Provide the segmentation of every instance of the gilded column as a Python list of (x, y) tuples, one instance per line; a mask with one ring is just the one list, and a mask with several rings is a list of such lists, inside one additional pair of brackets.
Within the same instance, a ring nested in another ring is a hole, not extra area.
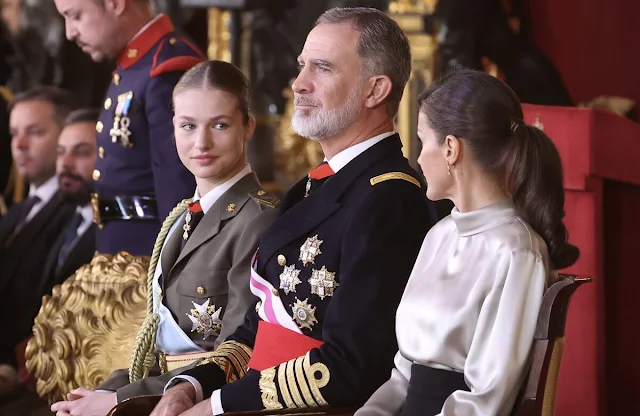
[(229, 11), (216, 8), (208, 8), (208, 46), (207, 55), (210, 60), (220, 60), (228, 62), (231, 62), (231, 58), (230, 41), (231, 37), (230, 26), (231, 13)]
[(437, 0), (397, 0), (390, 3), (388, 13), (399, 25), (408, 37), (411, 46), (412, 56), (412, 71), (410, 79), (405, 89), (396, 121), (396, 128), (401, 137), (403, 144), (403, 153), (415, 167), (419, 151), (416, 128), (418, 111), (417, 104), (417, 95), (428, 85), (432, 82), (435, 70), (437, 46), (436, 39), (425, 31), (424, 17), (434, 14)]

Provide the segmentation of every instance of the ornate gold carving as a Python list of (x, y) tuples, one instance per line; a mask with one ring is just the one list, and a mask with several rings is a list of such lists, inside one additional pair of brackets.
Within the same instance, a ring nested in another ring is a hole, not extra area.
[(261, 392), (261, 396), (264, 408), (268, 410), (275, 410), (284, 408), (278, 399), (277, 389), (274, 380), (276, 373), (276, 371), (274, 367), (261, 371), (261, 376), (259, 382), (259, 387)]
[(88, 265), (84, 265), (71, 277), (62, 284), (54, 287), (52, 296), (45, 296), (33, 328), (34, 337), (28, 343), (25, 354), (27, 370), (37, 379), (37, 393), (52, 402), (64, 399), (69, 391), (80, 386), (94, 388), (103, 382), (114, 370), (129, 367), (129, 359), (138, 327), (146, 315), (146, 275), (149, 262), (149, 257), (135, 257), (123, 252), (116, 255), (96, 255)]

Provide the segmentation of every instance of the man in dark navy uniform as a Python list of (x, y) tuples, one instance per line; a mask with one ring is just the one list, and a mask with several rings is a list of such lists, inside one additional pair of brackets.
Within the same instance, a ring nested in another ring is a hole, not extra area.
[(320, 141), (326, 161), (290, 189), (281, 205), (281, 214), (262, 238), (252, 267), (251, 290), (258, 297), (255, 308), (247, 313), (244, 324), (218, 348), (213, 358), (171, 380), (153, 415), (177, 415), (194, 406), (186, 415), (207, 415), (248, 410), (361, 405), (389, 377), (397, 347), (395, 332), (395, 312), (425, 235), (436, 220), (433, 205), (426, 199), (424, 183), (402, 155), (402, 145), (393, 123), (412, 66), (409, 42), (397, 24), (382, 12), (368, 8), (327, 10), (308, 36), (299, 60), (300, 72), (293, 85), (296, 110), (291, 124), (298, 134)]
[(155, 17), (148, 0), (55, 0), (57, 9), (65, 18), (67, 39), (74, 41), (95, 61), (111, 58), (117, 62), (96, 128), (98, 135), (98, 159), (93, 177), (98, 192), (93, 196), (94, 218), (99, 227), (96, 245), (98, 252), (110, 254), (126, 251), (134, 255), (150, 255), (162, 221), (179, 201), (192, 195), (195, 188), (194, 179), (179, 160), (173, 139), (171, 90), (185, 71), (205, 58), (200, 51), (176, 31), (169, 18), (162, 14)]

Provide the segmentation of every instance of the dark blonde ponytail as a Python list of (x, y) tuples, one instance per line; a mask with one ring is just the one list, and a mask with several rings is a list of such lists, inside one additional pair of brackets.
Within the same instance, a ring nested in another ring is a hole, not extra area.
[(465, 142), (482, 168), (501, 177), (506, 191), (511, 195), (519, 214), (546, 242), (554, 269), (563, 269), (575, 263), (579, 255), (578, 248), (568, 243), (568, 232), (563, 222), (564, 214), (564, 196), (562, 163), (556, 147), (544, 132), (523, 122), (522, 108), (516, 95), (504, 82), (483, 72), (470, 70), (459, 70), (449, 74), (431, 86), (418, 97), (420, 111), (425, 114), (429, 124), (441, 141), (448, 135), (454, 135)]

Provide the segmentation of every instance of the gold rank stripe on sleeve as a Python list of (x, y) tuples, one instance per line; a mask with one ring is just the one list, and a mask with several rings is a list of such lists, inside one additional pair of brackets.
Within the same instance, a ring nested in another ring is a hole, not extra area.
[(235, 341), (226, 341), (219, 346), (211, 357), (204, 360), (200, 365), (212, 362), (216, 363), (224, 372), (227, 379), (227, 383), (230, 383), (244, 376), (247, 372), (248, 364), (252, 354), (252, 350), (245, 345)]
[(274, 381), (276, 373), (275, 367), (272, 367), (261, 371), (261, 376), (258, 384), (261, 392), (261, 398), (264, 408), (268, 410), (275, 410), (282, 409), (283, 405), (279, 402), (276, 385)]
[(277, 395), (273, 396), (273, 392), (276, 386), (274, 380), (276, 376), (275, 367), (261, 371), (260, 385), (261, 395), (265, 409), (273, 410), (282, 408), (284, 401), (284, 408), (300, 408), (328, 406), (328, 402), (324, 398), (320, 390), (328, 384), (330, 379), (330, 374), (327, 366), (320, 362), (310, 365), (309, 352), (305, 356), (294, 359), (279, 365), (277, 371), (277, 384), (282, 398), (282, 402)]
[(399, 180), (404, 180), (413, 184), (420, 188), (421, 186), (418, 180), (412, 176), (402, 172), (390, 172), (380, 175), (376, 176), (370, 179), (371, 186), (375, 186), (376, 184), (381, 183), (385, 181), (398, 179)]

